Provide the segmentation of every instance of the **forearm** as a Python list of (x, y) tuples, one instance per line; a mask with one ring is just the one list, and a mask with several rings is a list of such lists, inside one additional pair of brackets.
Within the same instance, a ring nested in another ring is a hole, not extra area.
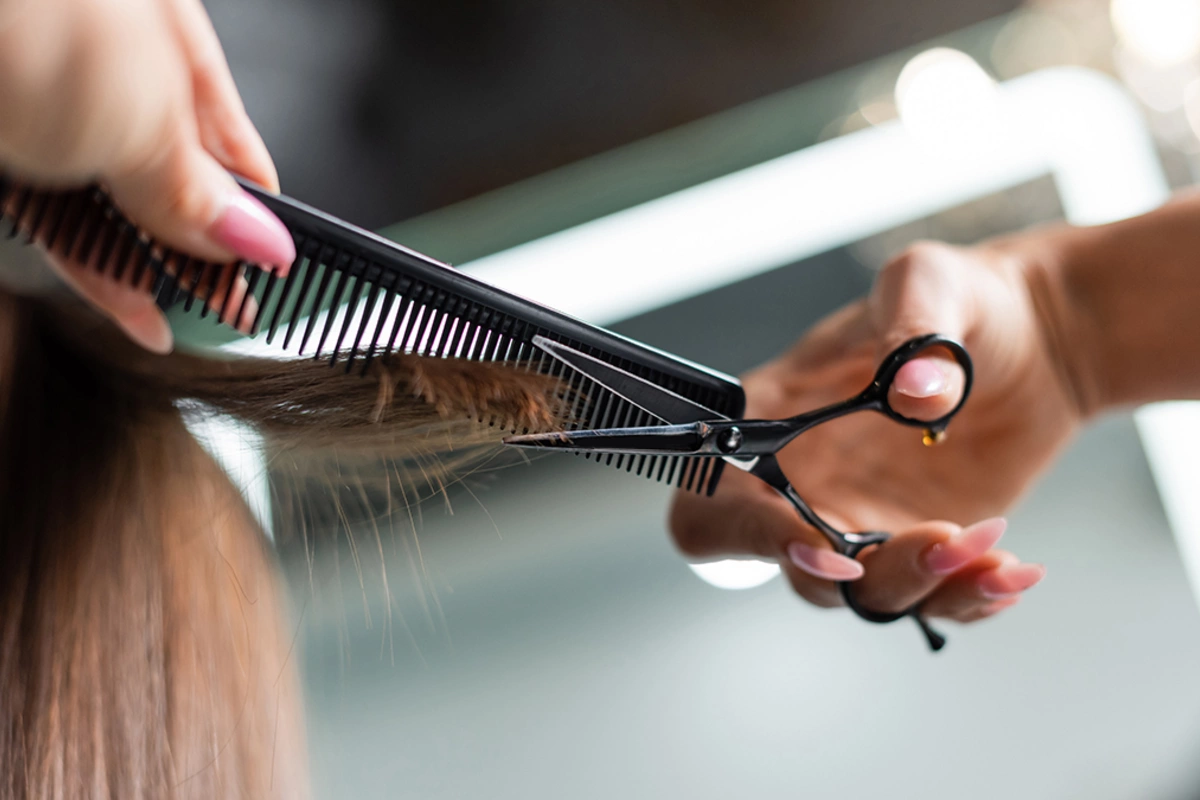
[(1030, 271), (1030, 287), (1045, 329), (1046, 343), (1058, 360), (1085, 416), (1159, 400), (1200, 398), (1200, 192), (1181, 195), (1161, 209), (1138, 218), (1095, 228), (1064, 228), (1031, 235), (1016, 247), (1023, 249)]

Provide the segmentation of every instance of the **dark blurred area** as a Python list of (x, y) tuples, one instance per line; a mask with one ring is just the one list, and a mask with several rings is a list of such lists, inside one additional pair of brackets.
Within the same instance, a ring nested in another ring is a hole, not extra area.
[(827, 0), (582, 0), (566, 3), (543, 0), (205, 0), (248, 106), (276, 160), (286, 192), (365, 227), (376, 228), (486, 192), (1013, 10), (1019, 0), (856, 0), (850, 3)]

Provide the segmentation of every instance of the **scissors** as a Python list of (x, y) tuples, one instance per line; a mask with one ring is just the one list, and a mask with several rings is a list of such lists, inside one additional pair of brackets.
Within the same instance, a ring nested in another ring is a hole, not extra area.
[[(522, 448), (604, 454), (679, 456), (719, 458), (763, 481), (791, 503), (803, 520), (822, 533), (837, 552), (853, 559), (867, 547), (884, 544), (891, 536), (883, 531), (843, 532), (836, 529), (813, 510), (792, 485), (778, 464), (777, 453), (801, 434), (821, 424), (860, 411), (878, 412), (900, 424), (921, 429), (926, 446), (941, 443), (948, 425), (968, 400), (973, 381), (973, 364), (963, 344), (942, 335), (932, 334), (910, 339), (890, 353), (881, 364), (869, 386), (852, 398), (783, 420), (730, 419), (647, 380), (563, 344), (538, 336), (533, 343), (546, 353), (666, 424), (650, 426), (557, 432), (509, 436), (504, 444)], [(903, 416), (891, 406), (888, 395), (898, 370), (906, 363), (934, 347), (948, 350), (966, 374), (961, 400), (950, 412), (932, 422)], [(921, 616), (918, 605), (893, 613), (870, 610), (857, 602), (854, 582), (839, 582), (839, 589), (846, 603), (859, 617), (872, 623), (887, 624), (909, 616), (916, 622), (933, 651), (941, 650), (947, 641)]]

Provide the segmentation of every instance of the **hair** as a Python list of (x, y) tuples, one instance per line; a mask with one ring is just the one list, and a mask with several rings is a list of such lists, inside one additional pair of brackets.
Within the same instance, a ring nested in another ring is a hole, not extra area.
[(189, 415), (229, 415), (261, 432), (272, 459), (301, 464), (331, 453), (341, 461), (418, 458), (449, 449), (461, 453), (496, 440), (501, 429), (547, 429), (562, 406), (557, 383), (514, 366), (398, 356), (377, 360), (360, 376), (311, 361), (227, 360), (184, 354), (154, 356), (137, 350), (106, 323), (69, 302), (25, 299), (0, 291), (0, 660), (0, 798), (141, 798), (302, 797), (308, 794), (299, 680), (292, 656), (295, 633), (270, 545), (236, 487), (188, 430)]

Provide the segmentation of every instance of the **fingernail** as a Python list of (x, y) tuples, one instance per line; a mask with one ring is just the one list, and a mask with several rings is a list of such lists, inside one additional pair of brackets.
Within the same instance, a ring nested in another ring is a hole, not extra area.
[(1034, 586), (1044, 578), (1046, 571), (1043, 566), (1035, 564), (1016, 564), (1000, 567), (980, 574), (977, 580), (977, 585), (982, 595), (988, 599), (999, 600), (1007, 599)]
[(815, 577), (832, 581), (846, 581), (857, 580), (863, 576), (864, 569), (861, 563), (827, 548), (815, 548), (800, 542), (793, 542), (788, 547), (788, 556), (798, 568)]
[(287, 229), (260, 201), (239, 189), (232, 194), (227, 206), (210, 231), (214, 240), (243, 259), (252, 263), (278, 267), (285, 270), (290, 267), (296, 256), (294, 241)]
[(896, 374), (894, 381), (894, 386), (899, 393), (916, 398), (927, 398), (936, 396), (945, 390), (948, 384), (946, 376), (940, 367), (930, 359), (921, 358), (910, 361), (902, 366)]
[(924, 557), (924, 562), (927, 569), (935, 575), (946, 575), (954, 572), (988, 551), (999, 541), (1006, 529), (1007, 523), (1004, 518), (992, 518), (974, 524), (965, 528), (945, 541), (929, 548)]

